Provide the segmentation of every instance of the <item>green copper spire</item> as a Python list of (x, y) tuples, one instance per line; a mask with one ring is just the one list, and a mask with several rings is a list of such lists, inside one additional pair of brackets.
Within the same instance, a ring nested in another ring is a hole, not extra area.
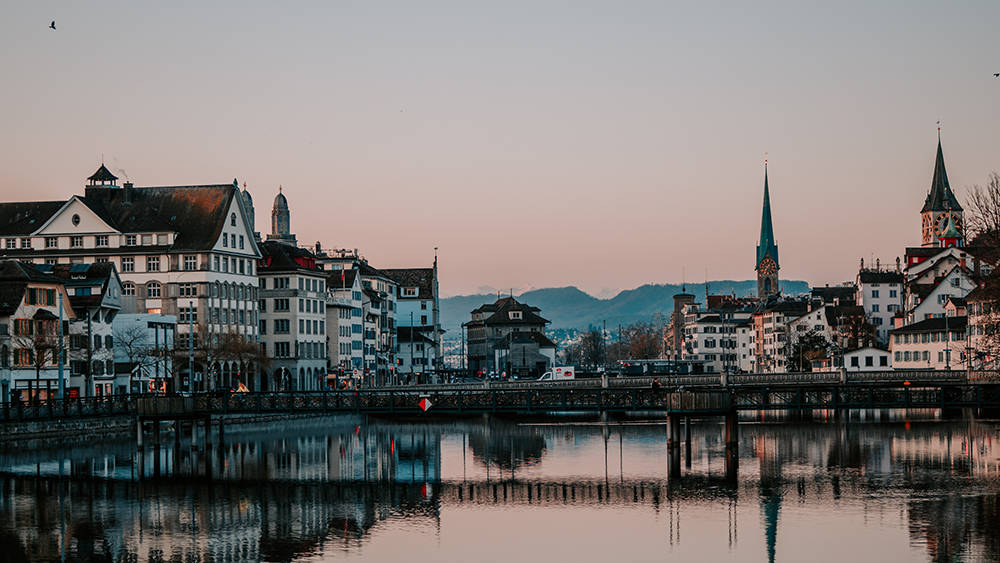
[(950, 187), (945, 167), (940, 137), (939, 132), (939, 140), (931, 188), (921, 212), (936, 211), (962, 211), (962, 208)]
[(765, 165), (765, 178), (762, 217), (759, 241), (757, 248), (757, 256), (756, 265), (758, 266), (764, 258), (768, 255), (774, 260), (775, 264), (779, 264), (778, 255), (778, 249), (774, 238), (771, 214), (766, 163)]

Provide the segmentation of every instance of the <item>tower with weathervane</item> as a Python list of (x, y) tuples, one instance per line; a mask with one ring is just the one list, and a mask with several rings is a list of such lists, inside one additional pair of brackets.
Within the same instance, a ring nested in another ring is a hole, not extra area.
[(757, 290), (758, 297), (763, 299), (780, 293), (778, 278), (779, 265), (778, 250), (774, 237), (771, 214), (766, 162), (765, 163), (765, 177), (761, 229), (756, 254)]
[(922, 222), (922, 247), (962, 246), (962, 239), (964, 235), (963, 210), (950, 187), (945, 167), (939, 129), (939, 139), (932, 183), (921, 212)]

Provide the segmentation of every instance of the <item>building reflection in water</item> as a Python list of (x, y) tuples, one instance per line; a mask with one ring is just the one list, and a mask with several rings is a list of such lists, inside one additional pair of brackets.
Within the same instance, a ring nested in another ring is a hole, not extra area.
[[(228, 427), (221, 443), (217, 434), (193, 448), (187, 431), (161, 433), (161, 442), (139, 451), (130, 439), (106, 440), (91, 446), (68, 444), (0, 445), (0, 539), (6, 561), (204, 561), (291, 560), (362, 552), (383, 523), (403, 520), (435, 530), (442, 526), (442, 512), (464, 509), (490, 510), (499, 505), (580, 510), (603, 506), (666, 512), (670, 547), (684, 546), (680, 532), (685, 513), (706, 505), (727, 512), (730, 550), (739, 550), (737, 525), (759, 534), (766, 553), (746, 553), (744, 560), (781, 559), (788, 540), (782, 531), (801, 505), (835, 512), (841, 501), (905, 508), (910, 545), (924, 551), (930, 561), (1000, 560), (999, 450), (996, 445), (997, 425), (973, 422), (797, 423), (743, 425), (739, 482), (728, 481), (722, 467), (723, 445), (719, 426), (713, 422), (696, 423), (682, 475), (668, 477), (665, 431), (660, 424), (532, 425), (480, 419), (469, 422), (410, 424), (351, 418), (326, 418), (254, 427)], [(699, 535), (697, 519), (684, 521), (690, 538)]]

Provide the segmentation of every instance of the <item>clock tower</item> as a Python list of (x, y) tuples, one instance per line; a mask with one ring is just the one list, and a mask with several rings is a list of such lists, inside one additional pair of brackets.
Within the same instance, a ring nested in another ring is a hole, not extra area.
[[(949, 184), (944, 162), (939, 129), (939, 139), (932, 183), (921, 212), (922, 224), (922, 247), (938, 247), (943, 246), (941, 240), (944, 233), (951, 227), (950, 235), (958, 234), (960, 239), (964, 237), (963, 209), (951, 189)], [(962, 245), (960, 240), (956, 245)]]
[(765, 163), (765, 175), (762, 217), (760, 236), (757, 247), (756, 262), (758, 297), (762, 299), (774, 295), (779, 295), (778, 274), (779, 267), (778, 249), (774, 238), (770, 206), (766, 162)]

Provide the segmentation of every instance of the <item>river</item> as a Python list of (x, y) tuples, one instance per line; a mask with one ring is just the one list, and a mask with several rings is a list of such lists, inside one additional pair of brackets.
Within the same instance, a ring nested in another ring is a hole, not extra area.
[(738, 464), (727, 464), (722, 424), (715, 419), (695, 420), (677, 458), (670, 459), (663, 421), (500, 420), (495, 418), (402, 422), (375, 418), (333, 417), (226, 428), (221, 445), (217, 431), (192, 450), (189, 432), (161, 431), (159, 448), (148, 435), (142, 450), (128, 437), (0, 445), (0, 561), (407, 561), (440, 563), (534, 561), (606, 562), (631, 561), (1000, 561), (1000, 426), (995, 421), (914, 419), (869, 412), (864, 419), (799, 421), (740, 420)]

